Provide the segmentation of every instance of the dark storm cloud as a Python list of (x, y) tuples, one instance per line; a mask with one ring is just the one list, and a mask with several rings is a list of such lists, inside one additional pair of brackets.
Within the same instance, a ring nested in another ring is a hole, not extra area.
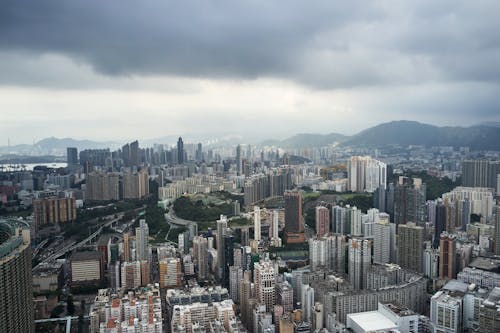
[[(214, 78), (240, 78), (275, 77), (288, 79), (317, 88), (327, 89), (386, 84), (410, 84), (440, 81), (484, 81), (497, 83), (500, 78), (500, 39), (496, 23), (500, 20), (500, 1), (423, 1), (404, 3), (397, 1), (223, 1), (98, 1), (86, 0), (64, 1), (3, 1), (0, 5), (0, 50), (7, 52), (35, 54), (62, 54), (78, 62), (90, 64), (97, 72), (112, 76), (145, 75), (169, 75)], [(1, 81), (8, 82), (9, 78), (4, 76)]]

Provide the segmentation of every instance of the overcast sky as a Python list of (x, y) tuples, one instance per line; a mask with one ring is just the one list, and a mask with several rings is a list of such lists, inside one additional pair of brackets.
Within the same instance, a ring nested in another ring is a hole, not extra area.
[(214, 0), (210, 1), (125, 0), (115, 1), (74, 0), (70, 1), (34, 1), (5, 0), (0, 3), (0, 145), (32, 142), (49, 136), (112, 140), (206, 133), (240, 134), (244, 136), (279, 137), (306, 132), (350, 134), (385, 121), (407, 119), (438, 125), (467, 125), (500, 120), (500, 1), (426, 1), (257, 1)]

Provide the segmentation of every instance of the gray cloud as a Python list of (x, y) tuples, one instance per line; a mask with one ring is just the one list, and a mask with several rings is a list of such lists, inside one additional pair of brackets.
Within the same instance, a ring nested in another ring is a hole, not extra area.
[(419, 1), (414, 3), (394, 1), (382, 2), (352, 1), (319, 1), (314, 3), (303, 1), (272, 2), (268, 1), (111, 1), (81, 0), (65, 2), (51, 0), (26, 2), (13, 0), (0, 3), (0, 50), (7, 52), (24, 52), (30, 54), (61, 54), (91, 66), (98, 72), (109, 76), (150, 75), (167, 75), (210, 78), (242, 78), (275, 77), (294, 80), (299, 83), (321, 89), (344, 88), (385, 84), (410, 84), (440, 81), (500, 81), (500, 36), (496, 25), (500, 18), (500, 3), (496, 1)]

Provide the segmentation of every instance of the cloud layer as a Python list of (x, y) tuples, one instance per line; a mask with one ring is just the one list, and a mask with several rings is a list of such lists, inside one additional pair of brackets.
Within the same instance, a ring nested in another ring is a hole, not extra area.
[[(500, 1), (360, 1), (235, 1), (164, 1), (156, 0), (134, 1), (111, 1), (79, 0), (62, 2), (53, 0), (35, 1), (5, 0), (0, 5), (0, 84), (5, 95), (8, 89), (22, 89), (25, 96), (37, 96), (33, 89), (46, 89), (59, 91), (80, 90), (82, 100), (70, 98), (71, 103), (83, 102), (92, 110), (92, 95), (106, 91), (166, 94), (172, 98), (164, 101), (165, 109), (177, 109), (182, 98), (195, 100), (182, 102), (193, 118), (204, 117), (194, 111), (204, 105), (209, 110), (223, 111), (208, 93), (210, 84), (222, 89), (229, 84), (236, 86), (228, 108), (236, 112), (249, 112), (239, 101), (248, 102), (245, 96), (266, 87), (279, 94), (280, 81), (283, 92), (316, 107), (308, 109), (313, 117), (324, 114), (330, 100), (332, 117), (359, 117), (363, 124), (356, 127), (353, 119), (340, 129), (345, 132), (388, 119), (410, 118), (422, 121), (465, 124), (487, 120), (499, 120), (500, 57)], [(254, 101), (256, 112), (278, 111), (279, 105)], [(17, 110), (49, 112), (41, 108), (15, 103)], [(54, 115), (72, 108), (65, 104), (53, 108)], [(175, 121), (175, 115), (164, 112), (165, 118)], [(267, 87), (263, 82), (275, 82), (277, 86)], [(0, 108), (6, 110), (6, 102), (0, 102)], [(326, 130), (319, 125), (310, 130)], [(347, 115), (337, 110), (351, 110)], [(300, 110), (300, 101), (293, 106)]]

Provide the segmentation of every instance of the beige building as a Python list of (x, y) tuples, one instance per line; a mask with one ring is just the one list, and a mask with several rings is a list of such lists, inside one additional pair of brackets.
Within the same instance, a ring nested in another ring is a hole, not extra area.
[(141, 170), (136, 173), (124, 173), (122, 178), (123, 192), (123, 199), (140, 199), (144, 197), (149, 194), (149, 178), (148, 174), (145, 170)]
[(85, 200), (90, 201), (101, 201), (120, 200), (119, 183), (119, 175), (116, 173), (111, 173), (93, 172), (87, 175), (86, 183), (85, 196)]
[(167, 258), (159, 261), (160, 285), (161, 288), (171, 288), (180, 287), (182, 280), (181, 281), (182, 274), (181, 263), (179, 258)]
[(35, 224), (37, 228), (44, 225), (71, 222), (76, 219), (76, 203), (75, 198), (63, 198), (52, 197), (48, 198), (38, 199), (33, 200), (33, 211)]
[(77, 252), (72, 255), (71, 260), (71, 281), (76, 284), (81, 283), (93, 282), (101, 280), (102, 276), (101, 257), (98, 251), (86, 251), (84, 252)]

